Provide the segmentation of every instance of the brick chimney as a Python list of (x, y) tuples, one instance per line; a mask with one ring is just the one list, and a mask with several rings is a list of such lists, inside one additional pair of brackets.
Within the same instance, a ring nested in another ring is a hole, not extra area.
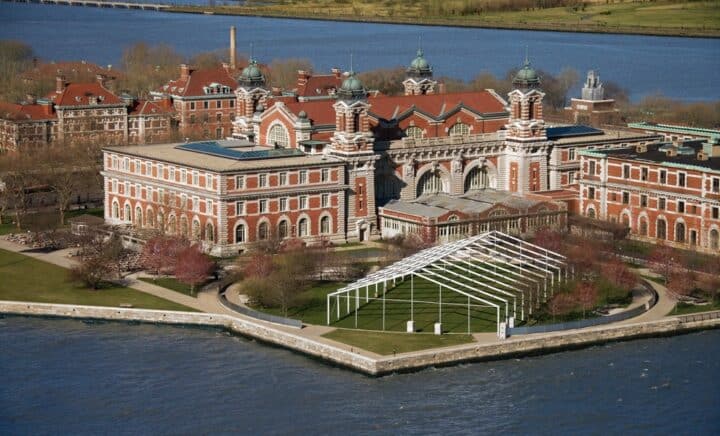
[(180, 67), (180, 79), (183, 80), (187, 80), (189, 77), (190, 73), (190, 69), (188, 65), (186, 64), (181, 64)]
[(49, 116), (53, 114), (53, 106), (52, 101), (48, 100), (42, 100), (41, 99), (40, 104), (43, 108), (43, 112), (44, 114)]
[(26, 103), (32, 105), (36, 104), (36, 99), (34, 95), (28, 93), (27, 95), (26, 93), (25, 101)]
[(307, 84), (307, 82), (310, 77), (310, 73), (306, 71), (302, 70), (298, 70), (298, 84), (299, 86), (303, 86)]
[(96, 81), (103, 87), (107, 86), (106, 85), (106, 76), (105, 76), (101, 74), (97, 74), (96, 77)]
[(437, 84), (438, 88), (438, 94), (445, 94), (446, 92), (446, 87), (445, 83), (441, 82), (440, 82)]
[(63, 92), (66, 86), (66, 84), (64, 76), (60, 75), (61, 76), (56, 76), (56, 93), (58, 93), (58, 94)]
[(335, 78), (339, 79), (342, 77), (342, 73), (341, 69), (337, 68), (332, 68), (331, 71)]
[(234, 71), (237, 67), (236, 60), (236, 27), (231, 25), (230, 30), (230, 66)]
[(271, 91), (273, 96), (280, 96), (282, 93), (282, 88), (278, 87), (272, 87)]

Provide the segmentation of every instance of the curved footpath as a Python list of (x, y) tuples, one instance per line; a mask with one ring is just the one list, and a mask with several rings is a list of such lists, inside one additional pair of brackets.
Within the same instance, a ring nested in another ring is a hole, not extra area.
[[(431, 349), (399, 354), (395, 356), (384, 356), (330, 340), (321, 336), (334, 328), (314, 325), (298, 329), (283, 326), (248, 317), (234, 312), (221, 305), (216, 297), (217, 292), (214, 287), (200, 292), (196, 299), (149, 283), (138, 281), (136, 275), (129, 275), (129, 287), (193, 308), (206, 313), (197, 313), (22, 302), (0, 301), (0, 313), (24, 315), (101, 319), (123, 321), (138, 321), (156, 323), (221, 327), (238, 334), (290, 349), (370, 375), (381, 375), (394, 372), (418, 370), (426, 367), (450, 365), (470, 361), (489, 360), (558, 351), (612, 341), (672, 334), (701, 329), (720, 327), (720, 311), (701, 319), (665, 316), (672, 308), (674, 303), (662, 285), (652, 283), (659, 296), (657, 305), (639, 317), (613, 324), (574, 330), (516, 336), (501, 341), (494, 333), (482, 333), (473, 335), (477, 342), (450, 347)], [(0, 238), (0, 248), (20, 253), (67, 268), (72, 266), (74, 261), (69, 256), (70, 250), (60, 250), (48, 253), (24, 252), (27, 248)]]

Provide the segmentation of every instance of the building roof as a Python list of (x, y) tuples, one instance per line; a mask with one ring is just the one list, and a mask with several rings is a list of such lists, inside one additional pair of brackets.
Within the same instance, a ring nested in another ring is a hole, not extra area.
[(636, 129), (640, 129), (648, 131), (666, 132), (699, 136), (711, 137), (714, 136), (720, 136), (720, 130), (676, 125), (645, 122), (640, 122), (636, 123), (629, 123), (628, 127)]
[[(581, 146), (597, 144), (600, 145), (616, 142), (631, 141), (651, 141), (661, 139), (658, 135), (651, 134), (626, 130), (598, 130), (599, 133), (590, 133), (582, 135), (550, 138), (556, 146), (568, 146), (577, 145)], [(551, 130), (551, 127), (546, 130)]]
[(566, 126), (548, 127), (546, 130), (546, 135), (548, 139), (552, 140), (593, 135), (602, 134), (602, 130), (597, 129), (589, 126), (581, 125), (570, 125)]
[(47, 95), (48, 99), (58, 106), (77, 106), (100, 105), (124, 105), (125, 103), (117, 96), (97, 82), (90, 82), (88, 83), (73, 83), (67, 84), (63, 90), (59, 93), (55, 91)]
[(130, 116), (153, 115), (168, 114), (173, 112), (172, 107), (166, 107), (156, 101), (142, 100), (134, 101), (129, 113)]
[(234, 90), (238, 87), (238, 83), (233, 76), (233, 70), (220, 66), (219, 67), (206, 69), (189, 70), (189, 74), (187, 78), (180, 78), (171, 81), (161, 87), (160, 92), (181, 97), (191, 97), (204, 96), (208, 95), (204, 88), (214, 84), (218, 84), (230, 88), (230, 93), (226, 95), (234, 96)]
[(330, 93), (331, 90), (337, 90), (341, 86), (343, 79), (342, 75), (338, 74), (320, 75), (313, 75), (305, 74), (303, 82), (299, 82), (295, 91), (297, 96), (306, 98), (317, 97), (327, 97)]
[(63, 76), (69, 80), (75, 80), (102, 75), (110, 79), (115, 79), (122, 75), (120, 71), (109, 68), (104, 68), (96, 64), (82, 60), (80, 61), (67, 61), (40, 63), (23, 73), (21, 77), (25, 80), (36, 80), (44, 78), (54, 78), (57, 76)]
[(318, 100), (316, 101), (294, 102), (284, 104), (290, 113), (291, 112), (298, 116), (303, 110), (306, 114), (308, 119), (312, 122), (313, 126), (324, 125), (332, 125), (334, 129), (336, 118), (334, 106), (335, 100)]
[(412, 201), (392, 200), (384, 206), (383, 210), (427, 218), (436, 218), (451, 212), (458, 212), (468, 215), (474, 215), (482, 213), (499, 204), (515, 209), (524, 210), (538, 204), (543, 201), (529, 199), (506, 191), (488, 190), (472, 191), (460, 196), (455, 196), (443, 193), (425, 195)]
[(675, 156), (669, 156), (665, 150), (672, 147), (677, 147), (671, 142), (662, 141), (647, 145), (647, 152), (638, 152), (635, 147), (630, 148), (584, 151), (580, 152), (580, 154), (591, 156), (608, 157), (639, 162), (649, 162), (670, 167), (682, 167), (690, 169), (720, 171), (720, 157), (711, 157), (706, 160), (697, 160), (697, 153), (703, 150), (704, 140), (698, 139), (683, 141), (676, 146), (686, 147), (687, 154), (678, 154)]
[(31, 121), (53, 119), (57, 117), (55, 113), (48, 114), (45, 107), (43, 105), (35, 104), (17, 104), (0, 101), (0, 119), (20, 121)]
[[(120, 155), (126, 155), (182, 165), (188, 167), (220, 172), (250, 171), (268, 168), (277, 168), (332, 164), (341, 163), (338, 159), (330, 156), (320, 155), (307, 155), (298, 150), (287, 151), (289, 149), (275, 150), (269, 147), (261, 147), (245, 141), (235, 140), (220, 140), (194, 143), (173, 143), (153, 145), (105, 147), (104, 150), (118, 153)], [(254, 157), (241, 158), (243, 153), (253, 153)], [(271, 156), (275, 152), (284, 152), (288, 155), (276, 156)], [(226, 156), (221, 155), (220, 149), (225, 150)]]
[(494, 93), (487, 91), (418, 95), (396, 96), (380, 96), (369, 99), (371, 114), (379, 118), (387, 120), (398, 119), (416, 110), (421, 112), (430, 117), (439, 120), (451, 115), (464, 108), (478, 115), (489, 114), (505, 113), (505, 102)]

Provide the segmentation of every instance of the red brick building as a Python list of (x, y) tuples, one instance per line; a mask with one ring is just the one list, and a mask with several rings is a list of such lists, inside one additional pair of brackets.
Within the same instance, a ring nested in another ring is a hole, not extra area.
[(584, 216), (622, 223), (629, 227), (631, 237), (651, 242), (662, 242), (685, 249), (695, 249), (716, 254), (720, 252), (720, 142), (716, 138), (709, 140), (689, 140), (672, 143), (660, 141), (644, 146), (614, 150), (598, 150), (581, 152), (582, 164), (582, 176), (580, 182), (580, 207)]

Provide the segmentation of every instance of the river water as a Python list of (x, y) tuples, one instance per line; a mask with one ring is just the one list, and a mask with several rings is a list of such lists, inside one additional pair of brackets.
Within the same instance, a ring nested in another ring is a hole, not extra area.
[(123, 48), (137, 41), (169, 44), (185, 55), (228, 47), (228, 26), (238, 26), (238, 48), (247, 52), (252, 42), (256, 56), (261, 62), (290, 57), (311, 59), (318, 71), (326, 71), (335, 66), (348, 69), (350, 53), (354, 54), (355, 71), (409, 64), (414, 56), (419, 37), (437, 76), (447, 76), (467, 80), (484, 70), (500, 75), (521, 63), (527, 48), (535, 66), (555, 74), (565, 67), (575, 68), (583, 76), (588, 69), (598, 69), (602, 79), (615, 82), (628, 89), (634, 99), (657, 93), (687, 101), (720, 100), (720, 89), (717, 85), (717, 73), (720, 69), (720, 39), (659, 37), (461, 28), (221, 16), (163, 13), (131, 10), (5, 3), (0, 3), (0, 39), (12, 38), (30, 43), (41, 57), (50, 60), (85, 59), (102, 64), (118, 64)]
[(578, 434), (720, 434), (720, 330), (600, 346), (577, 351), (513, 360), (469, 364), (373, 379), (314, 361), (299, 355), (213, 330), (159, 326), (8, 317), (0, 320), (0, 434), (191, 434), (222, 433), (263, 434)]

